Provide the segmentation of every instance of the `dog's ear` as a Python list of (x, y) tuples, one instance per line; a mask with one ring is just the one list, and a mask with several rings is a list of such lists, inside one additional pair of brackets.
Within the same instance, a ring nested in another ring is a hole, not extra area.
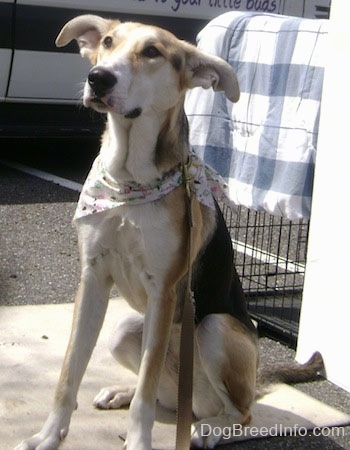
[(231, 66), (221, 58), (212, 55), (206, 54), (191, 45), (186, 46), (186, 71), (187, 87), (190, 88), (201, 86), (205, 89), (212, 87), (215, 91), (224, 91), (228, 99), (235, 103), (239, 100), (240, 94), (239, 84), (235, 73)]
[(112, 23), (118, 22), (105, 19), (95, 15), (81, 15), (67, 22), (62, 29), (56, 39), (56, 47), (62, 47), (66, 45), (74, 39), (76, 39), (78, 43), (82, 57), (89, 58), (92, 64), (96, 64), (97, 54), (97, 50), (102, 36), (107, 32)]

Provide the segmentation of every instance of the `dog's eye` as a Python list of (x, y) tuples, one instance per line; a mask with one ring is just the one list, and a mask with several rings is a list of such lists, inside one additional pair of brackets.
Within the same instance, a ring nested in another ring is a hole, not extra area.
[(144, 56), (148, 58), (153, 59), (159, 56), (161, 56), (161, 55), (160, 51), (154, 46), (152, 45), (145, 48), (142, 53), (143, 55)]
[(103, 40), (102, 45), (103, 43), (103, 46), (107, 49), (111, 48), (113, 43), (113, 38), (110, 36), (106, 36)]

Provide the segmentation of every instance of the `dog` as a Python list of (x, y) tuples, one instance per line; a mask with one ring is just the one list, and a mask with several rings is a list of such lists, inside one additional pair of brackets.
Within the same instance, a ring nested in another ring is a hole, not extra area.
[[(130, 404), (126, 449), (131, 450), (150, 450), (156, 400), (169, 409), (176, 410), (176, 399), (181, 319), (189, 271), (192, 267), (192, 289), (195, 301), (195, 332), (193, 382), (193, 411), (196, 421), (192, 427), (192, 446), (199, 448), (213, 448), (220, 439), (220, 434), (201, 436), (201, 424), (208, 424), (217, 430), (236, 424), (249, 424), (251, 406), (255, 398), (259, 357), (257, 333), (247, 311), (243, 291), (233, 263), (231, 240), (218, 204), (206, 182), (207, 169), (192, 152), (188, 140), (188, 123), (183, 109), (186, 90), (196, 87), (224, 92), (229, 101), (237, 102), (240, 94), (236, 75), (229, 64), (217, 57), (205, 54), (192, 45), (178, 39), (168, 31), (152, 26), (106, 19), (92, 15), (83, 15), (70, 20), (62, 29), (56, 40), (57, 46), (64, 46), (73, 40), (77, 40), (81, 55), (93, 63), (84, 87), (83, 104), (107, 116), (106, 129), (102, 138), (100, 153), (84, 186), (78, 205), (75, 221), (78, 233), (81, 264), (81, 281), (76, 297), (71, 335), (54, 398), (53, 408), (40, 432), (17, 446), (15, 450), (55, 450), (67, 434), (72, 413), (76, 407), (77, 392), (103, 323), (111, 288), (114, 283), (135, 311), (119, 321), (112, 334), (110, 345), (113, 356), (125, 366), (138, 374), (137, 386), (123, 391), (116, 387), (103, 388), (93, 402), (97, 408), (110, 409)], [(280, 372), (289, 381), (310, 379), (321, 367), (320, 356), (316, 355), (308, 364)], [(182, 179), (185, 166), (192, 174), (190, 267), (188, 263), (189, 230), (186, 184)]]

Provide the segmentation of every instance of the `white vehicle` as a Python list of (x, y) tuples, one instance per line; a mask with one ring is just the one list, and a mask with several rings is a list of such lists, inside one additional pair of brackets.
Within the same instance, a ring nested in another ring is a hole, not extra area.
[(100, 125), (90, 121), (87, 114), (76, 106), (80, 101), (82, 85), (89, 68), (89, 64), (79, 56), (77, 47), (74, 43), (62, 49), (55, 48), (55, 38), (62, 25), (77, 14), (94, 13), (124, 20), (140, 21), (164, 27), (175, 33), (180, 38), (194, 42), (197, 33), (211, 19), (220, 14), (230, 11), (245, 10), (253, 12), (281, 13), (309, 17), (325, 16), (329, 11), (330, 0), (102, 0), (93, 2), (89, 0), (0, 0), (0, 136), (6, 136), (40, 134), (74, 134), (78, 131), (87, 134), (99, 132)]

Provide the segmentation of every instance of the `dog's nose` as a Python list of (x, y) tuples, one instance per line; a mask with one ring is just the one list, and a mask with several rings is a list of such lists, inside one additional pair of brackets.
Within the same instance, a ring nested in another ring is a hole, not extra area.
[(117, 79), (115, 75), (110, 71), (102, 67), (95, 67), (90, 70), (88, 77), (88, 82), (92, 90), (97, 97), (102, 97), (117, 83)]

